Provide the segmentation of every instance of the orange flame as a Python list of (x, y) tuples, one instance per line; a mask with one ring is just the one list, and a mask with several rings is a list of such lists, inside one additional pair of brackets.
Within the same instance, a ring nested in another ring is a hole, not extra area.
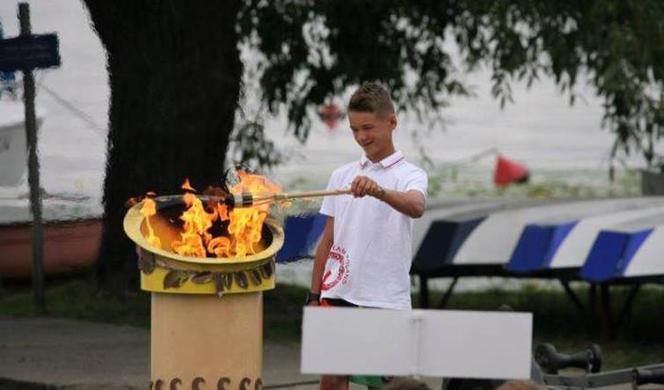
[(197, 197), (191, 193), (186, 193), (183, 198), (188, 209), (179, 217), (184, 223), (184, 231), (181, 235), (181, 240), (176, 240), (172, 242), (172, 246), (176, 253), (185, 256), (206, 257), (205, 243), (209, 242), (213, 236), (207, 231), (213, 226), (213, 222), (218, 218), (216, 212), (209, 213), (205, 211), (202, 201)]
[(143, 205), (140, 211), (143, 216), (145, 217), (147, 230), (148, 230), (148, 235), (146, 238), (148, 242), (152, 245), (156, 247), (161, 248), (161, 240), (155, 235), (154, 231), (150, 222), (150, 217), (156, 215), (156, 202), (149, 198), (144, 198)]
[[(233, 209), (230, 213), (230, 223), (227, 230), (234, 239), (233, 246), (235, 256), (240, 258), (254, 254), (259, 250), (256, 246), (260, 241), (262, 237), (262, 227), (270, 208), (270, 204), (266, 203), (250, 207)], [(238, 176), (241, 181), (230, 189), (232, 193), (250, 192), (254, 196), (280, 192), (281, 188), (263, 176), (247, 173), (243, 171), (238, 171)]]
[(181, 187), (182, 189), (194, 192), (197, 192), (191, 185), (188, 178), (184, 182)]
[(227, 237), (220, 236), (215, 238), (211, 239), (207, 246), (207, 250), (212, 253), (213, 253), (218, 257), (231, 257), (231, 252), (230, 248), (231, 244), (231, 240)]
[[(281, 192), (281, 187), (271, 182), (264, 176), (249, 173), (242, 171), (238, 171), (237, 174), (241, 182), (230, 188), (231, 193), (244, 193), (248, 192), (255, 196), (273, 194)], [(268, 212), (271, 204), (265, 203), (251, 208), (256, 208), (261, 211)]]
[[(180, 217), (183, 222), (183, 230), (180, 234), (180, 240), (174, 240), (171, 244), (173, 251), (183, 256), (204, 257), (211, 255), (218, 257), (231, 257), (242, 258), (256, 253), (262, 249), (259, 245), (262, 238), (262, 230), (263, 224), (269, 213), (270, 205), (266, 203), (249, 207), (240, 207), (230, 210), (225, 204), (218, 202), (214, 203), (208, 202), (207, 206), (194, 194), (195, 190), (187, 180), (183, 183), (182, 189), (189, 191), (182, 196), (187, 208)], [(282, 191), (280, 187), (271, 182), (263, 176), (251, 174), (241, 171), (237, 173), (241, 181), (230, 189), (232, 193), (250, 193), (254, 196), (270, 194)], [(155, 234), (150, 224), (149, 217), (156, 214), (156, 205), (154, 201), (147, 198), (141, 211), (146, 218), (148, 234), (148, 241), (153, 245), (161, 248), (161, 242)], [(227, 223), (227, 234), (215, 237), (209, 232), (215, 224)]]

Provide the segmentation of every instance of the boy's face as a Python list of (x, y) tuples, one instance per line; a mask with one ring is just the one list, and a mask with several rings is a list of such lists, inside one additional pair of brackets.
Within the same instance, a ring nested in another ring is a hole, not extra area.
[(392, 140), (392, 133), (397, 124), (396, 117), (393, 113), (382, 115), (378, 115), (374, 113), (368, 112), (349, 111), (348, 116), (351, 129), (356, 142), (360, 145), (369, 159), (375, 162), (379, 161), (394, 152), (394, 148)]

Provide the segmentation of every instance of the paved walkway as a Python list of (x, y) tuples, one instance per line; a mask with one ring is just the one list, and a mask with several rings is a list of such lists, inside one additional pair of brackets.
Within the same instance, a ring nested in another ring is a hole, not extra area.
[[(149, 331), (141, 328), (50, 318), (23, 318), (0, 316), (0, 389), (13, 387), (12, 383), (26, 382), (36, 384), (52, 385), (58, 388), (75, 389), (145, 389), (149, 380)], [(299, 347), (267, 343), (264, 347), (263, 379), (266, 387), (287, 387), (301, 389), (317, 389), (316, 376), (299, 374), (300, 358)], [(440, 380), (430, 379), (426, 381), (434, 389), (440, 389)], [(357, 389), (364, 388), (359, 386), (351, 386)]]

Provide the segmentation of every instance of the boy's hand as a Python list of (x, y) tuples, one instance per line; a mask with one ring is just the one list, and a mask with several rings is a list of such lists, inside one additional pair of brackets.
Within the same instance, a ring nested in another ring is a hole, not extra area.
[(385, 192), (383, 188), (379, 186), (376, 182), (368, 177), (364, 176), (356, 176), (351, 185), (350, 190), (354, 197), (363, 197), (367, 195), (373, 196), (379, 199)]

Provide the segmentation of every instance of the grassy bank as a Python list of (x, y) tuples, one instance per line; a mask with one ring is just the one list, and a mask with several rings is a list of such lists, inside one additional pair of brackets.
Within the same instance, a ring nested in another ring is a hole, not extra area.
[[(561, 290), (542, 289), (532, 285), (526, 285), (517, 291), (496, 289), (474, 292), (457, 293), (448, 304), (450, 309), (494, 310), (502, 305), (508, 305), (515, 310), (532, 312), (534, 316), (534, 343), (551, 342), (561, 351), (570, 352), (584, 348), (590, 341), (601, 344), (604, 354), (605, 369), (625, 367), (660, 362), (664, 362), (664, 333), (661, 326), (664, 315), (664, 288), (647, 288), (640, 292), (634, 304), (632, 319), (609, 340), (600, 340), (598, 323), (589, 323), (581, 317)], [(98, 291), (92, 280), (83, 278), (50, 282), (47, 291), (48, 316), (149, 327), (149, 294), (141, 293), (120, 298)], [(279, 284), (276, 290), (265, 293), (265, 338), (269, 341), (285, 343), (298, 343), (300, 334), (301, 308), (306, 288)], [(32, 303), (33, 297), (29, 286), (15, 286), (0, 290), (0, 315), (30, 316), (37, 315)], [(617, 288), (612, 291), (615, 312), (620, 309), (627, 291)], [(582, 298), (588, 297), (587, 290), (580, 286), (576, 290)], [(433, 302), (437, 298), (434, 293)]]
[[(46, 292), (47, 314), (49, 316), (115, 324), (123, 324), (140, 327), (150, 328), (150, 295), (141, 291), (121, 298), (99, 290), (92, 279), (86, 278), (53, 281), (48, 284)], [(299, 341), (302, 304), (307, 290), (300, 287), (285, 285), (278, 285), (276, 290), (264, 293), (265, 319), (265, 336), (267, 340), (286, 343), (295, 343)], [(0, 289), (0, 315), (31, 316), (39, 315), (33, 304), (33, 295), (29, 284)]]

